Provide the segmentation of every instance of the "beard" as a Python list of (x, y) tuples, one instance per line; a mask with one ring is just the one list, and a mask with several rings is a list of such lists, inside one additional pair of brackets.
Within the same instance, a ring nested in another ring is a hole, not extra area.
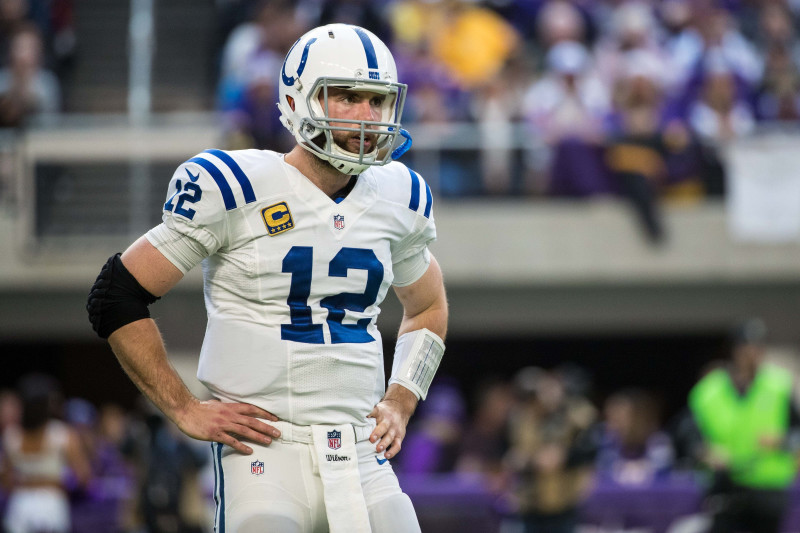
[[(334, 144), (354, 158), (358, 158), (361, 145), (361, 137), (360, 132), (354, 132), (335, 130), (331, 130), (331, 136)], [(371, 154), (378, 156), (377, 149), (378, 140), (381, 134), (369, 130), (365, 130), (364, 135), (364, 155), (365, 157)], [(324, 172), (331, 169), (339, 171), (332, 162), (324, 158), (318, 157), (315, 157), (310, 160), (314, 167)], [(323, 152), (326, 142), (326, 135), (321, 133), (309, 141)]]
[[(361, 147), (361, 136), (359, 132), (337, 131), (332, 132), (333, 141), (339, 148), (356, 156), (360, 153)], [(364, 155), (368, 154), (372, 152), (376, 149), (378, 140), (378, 134), (365, 131), (363, 144), (364, 148)]]

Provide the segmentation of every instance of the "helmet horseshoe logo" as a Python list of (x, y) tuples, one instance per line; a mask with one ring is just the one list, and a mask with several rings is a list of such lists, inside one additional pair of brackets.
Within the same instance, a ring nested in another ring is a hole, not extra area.
[(287, 55), (287, 57), (284, 61), (281, 72), (281, 75), (283, 83), (288, 86), (293, 86), (295, 82), (303, 74), (307, 60), (310, 46), (318, 39), (312, 38), (307, 43), (304, 48), (298, 68), (295, 77), (288, 77), (285, 71), (286, 61), (299, 41), (299, 40), (294, 44)]

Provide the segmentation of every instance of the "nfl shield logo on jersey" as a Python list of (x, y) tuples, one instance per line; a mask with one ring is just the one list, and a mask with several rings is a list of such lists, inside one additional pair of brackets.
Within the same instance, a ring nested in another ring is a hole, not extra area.
[(341, 446), (341, 432), (337, 430), (332, 430), (334, 431), (327, 432), (328, 444), (329, 448), (335, 450), (339, 449)]
[(333, 216), (333, 224), (335, 229), (340, 230), (344, 229), (345, 224), (344, 221), (344, 216), (342, 215), (337, 214)]
[(254, 475), (260, 475), (264, 474), (264, 462), (256, 460), (257, 461), (252, 462), (251, 465), (251, 474)]

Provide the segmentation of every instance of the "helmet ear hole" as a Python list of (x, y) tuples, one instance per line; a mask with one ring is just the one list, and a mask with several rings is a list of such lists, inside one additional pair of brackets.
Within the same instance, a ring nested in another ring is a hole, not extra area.
[(295, 103), (294, 98), (289, 95), (286, 95), (286, 99), (292, 111), (295, 111)]

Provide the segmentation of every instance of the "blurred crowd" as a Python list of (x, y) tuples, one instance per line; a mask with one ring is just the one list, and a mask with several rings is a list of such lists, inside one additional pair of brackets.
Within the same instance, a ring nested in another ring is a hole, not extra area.
[(0, 532), (15, 533), (51, 532), (202, 533), (214, 519), (209, 517), (213, 480), (208, 443), (195, 441), (185, 436), (154, 407), (143, 401), (133, 409), (125, 409), (115, 404), (95, 405), (80, 397), (64, 398), (57, 381), (52, 376), (37, 373), (22, 376), (16, 389), (0, 390)]
[(482, 148), (478, 165), (471, 154), (443, 151), (439, 176), (431, 176), (442, 195), (517, 194), (580, 197), (617, 194), (630, 199), (648, 236), (656, 242), (664, 237), (655, 202), (663, 197), (685, 202), (724, 194), (724, 169), (718, 150), (732, 140), (750, 134), (761, 122), (796, 124), (800, 113), (800, 44), (797, 33), (800, 3), (789, 0), (488, 0), (387, 0), (376, 2), (361, 0), (226, 0), (219, 3), (220, 15), (218, 108), (224, 112), (228, 146), (284, 150), (293, 142), (278, 123), (276, 78), (286, 52), (305, 29), (328, 22), (352, 23), (368, 28), (389, 44), (397, 60), (400, 80), (410, 85), (403, 122), (439, 126), (464, 122), (477, 124)]
[[(294, 142), (278, 121), (276, 83), (284, 56), (297, 37), (311, 27), (328, 22), (354, 23), (368, 28), (389, 44), (397, 60), (400, 79), (409, 85), (405, 123), (435, 127), (443, 146), (438, 175), (429, 177), (442, 195), (514, 194), (578, 197), (614, 195), (630, 198), (648, 235), (656, 242), (664, 236), (655, 203), (662, 198), (681, 201), (723, 196), (726, 175), (719, 148), (767, 123), (795, 127), (800, 113), (800, 3), (792, 0), (306, 0), (216, 0), (217, 36), (213, 36), (216, 73), (216, 106), (222, 113), (227, 148), (254, 147), (287, 150)], [(0, 127), (14, 127), (45, 119), (60, 110), (77, 54), (73, 0), (1, 0), (0, 5)], [(447, 125), (474, 124), (480, 149), (468, 153), (449, 145)]]
[[(216, 80), (215, 103), (223, 118), (224, 147), (288, 150), (294, 141), (278, 121), (276, 82), (287, 50), (309, 28), (329, 22), (353, 23), (370, 29), (390, 46), (398, 63), (400, 80), (410, 85), (403, 121), (424, 138), (439, 145), (437, 171), (426, 177), (442, 196), (498, 195), (564, 197), (616, 196), (628, 199), (646, 235), (656, 244), (665, 238), (658, 201), (693, 201), (725, 195), (724, 146), (766, 124), (795, 130), (800, 116), (800, 1), (781, 0), (215, 0), (217, 35), (211, 36)], [(1, 0), (0, 5), (0, 128), (44, 121), (60, 110), (76, 62), (76, 37), (73, 0)], [(406, 159), (414, 167), (431, 147), (417, 143)], [(466, 150), (459, 124), (471, 124), (473, 136)]]
[(34, 122), (47, 124), (62, 108), (62, 83), (68, 79), (73, 66), (76, 48), (76, 37), (73, 16), (73, 0), (0, 0), (0, 128), (16, 128)]
[[(399, 476), (452, 474), (480, 480), (494, 500), (497, 516), (528, 521), (531, 531), (551, 531), (544, 526), (575, 527), (580, 519), (580, 506), (598, 479), (631, 487), (647, 487), (685, 466), (697, 467), (692, 457), (679, 457), (673, 436), (663, 430), (657, 397), (642, 389), (617, 390), (598, 404), (593, 400), (591, 377), (577, 366), (564, 365), (551, 369), (526, 366), (509, 379), (489, 379), (469, 398), (457, 382), (445, 376), (438, 379), (412, 421), (400, 455), (392, 461)], [(56, 523), (38, 524), (50, 531), (156, 533), (199, 533), (208, 529), (213, 483), (208, 445), (185, 437), (155, 409), (143, 403), (130, 411), (111, 404), (98, 407), (80, 398), (64, 399), (54, 378), (39, 374), (23, 376), (16, 388), (0, 392), (0, 517), (0, 531), (34, 531), (18, 525), (47, 515)], [(42, 497), (43, 486), (53, 490), (60, 512), (42, 513), (48, 507)], [(45, 484), (40, 465), (48, 462), (58, 464)], [(36, 506), (26, 506), (27, 499), (35, 499)]]
[[(552, 367), (528, 366), (496, 376), (485, 376), (471, 388), (447, 375), (438, 376), (412, 419), (399, 456), (392, 458), (392, 466), (407, 488), (445, 475), (453, 492), (478, 483), (493, 521), (523, 533), (574, 532), (581, 524), (612, 525), (617, 530), (666, 531), (658, 520), (674, 521), (691, 512), (705, 517), (705, 526), (694, 530), (724, 533), (749, 529), (738, 525), (760, 524), (753, 530), (777, 533), (791, 506), (787, 491), (794, 485), (800, 453), (800, 414), (795, 403), (795, 379), (788, 371), (766, 361), (765, 323), (753, 318), (732, 329), (727, 355), (701, 368), (684, 402), (668, 411), (659, 392), (634, 385), (616, 389), (595, 382), (591, 372), (566, 360)], [(128, 410), (112, 404), (97, 405), (78, 397), (64, 398), (55, 378), (42, 374), (23, 375), (14, 389), (0, 390), (0, 530), (9, 533), (55, 532), (202, 533), (212, 522), (214, 476), (208, 443), (189, 439), (145, 401)], [(662, 494), (657, 504), (665, 507), (660, 517), (647, 510), (631, 509), (626, 499), (636, 492)], [(604, 489), (612, 500), (596, 500)], [(676, 506), (675, 496), (689, 503)]]
[(597, 482), (645, 488), (665, 479), (680, 467), (673, 439), (665, 430), (657, 397), (649, 391), (637, 388), (627, 388), (615, 391), (598, 402), (593, 400), (592, 384), (588, 374), (580, 368), (566, 364), (552, 369), (531, 366), (521, 369), (510, 379), (493, 379), (479, 387), (474, 413), (467, 416), (467, 400), (454, 384), (438, 378), (425, 403), (421, 404), (394, 468), (400, 476), (411, 474), (454, 473), (464, 476), (479, 476), (496, 499), (495, 512), (509, 521), (524, 524), (524, 531), (574, 531), (582, 519), (581, 507)]

